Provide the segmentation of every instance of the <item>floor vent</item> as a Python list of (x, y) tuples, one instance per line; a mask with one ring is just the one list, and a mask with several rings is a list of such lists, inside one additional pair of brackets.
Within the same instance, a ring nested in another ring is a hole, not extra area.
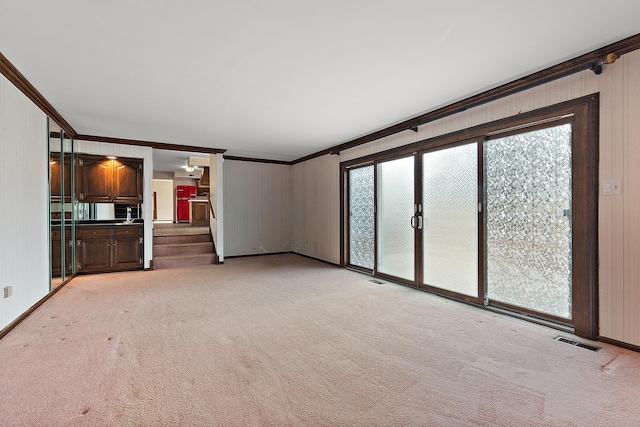
[(372, 280), (368, 280), (371, 282), (377, 284), (384, 284), (385, 282), (375, 279), (370, 279)]
[(578, 341), (573, 340), (563, 337), (559, 336), (555, 338), (555, 340), (575, 346), (587, 349), (591, 351), (598, 351), (603, 347), (599, 347), (586, 344), (578, 342)]

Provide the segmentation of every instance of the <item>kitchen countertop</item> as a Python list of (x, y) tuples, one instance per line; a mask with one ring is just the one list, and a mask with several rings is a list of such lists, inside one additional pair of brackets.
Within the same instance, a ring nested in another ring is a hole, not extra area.
[(76, 227), (89, 227), (112, 226), (143, 226), (144, 222), (141, 220), (135, 220), (132, 222), (128, 222), (121, 220), (107, 220), (103, 221), (76, 221)]

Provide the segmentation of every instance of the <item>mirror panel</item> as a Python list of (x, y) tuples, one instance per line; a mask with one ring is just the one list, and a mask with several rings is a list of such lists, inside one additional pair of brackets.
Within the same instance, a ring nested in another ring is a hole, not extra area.
[(74, 167), (73, 140), (65, 138), (64, 133), (56, 123), (49, 119), (48, 123), (49, 145), (49, 171), (50, 203), (49, 207), (50, 215), (50, 274), (51, 280), (50, 291), (55, 289), (74, 273), (74, 218), (73, 208), (74, 204), (73, 184), (74, 180)]

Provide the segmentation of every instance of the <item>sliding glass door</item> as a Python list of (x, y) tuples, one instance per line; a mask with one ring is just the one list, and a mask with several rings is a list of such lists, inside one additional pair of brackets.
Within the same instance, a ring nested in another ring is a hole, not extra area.
[(490, 140), (486, 142), (485, 150), (486, 166), (486, 265), (488, 302), (546, 314), (568, 320), (572, 319), (572, 232), (571, 228), (572, 186), (572, 135), (570, 123)]
[(415, 161), (414, 156), (377, 163), (376, 173), (377, 188), (377, 272), (411, 282), (415, 281), (415, 230), (421, 220), (416, 214), (415, 207), (414, 167)]
[(576, 104), (527, 122), (520, 118), (500, 122), (474, 135), (461, 131), (466, 139), (445, 138), (406, 148), (342, 163), (347, 199), (344, 265), (387, 279), (450, 297), (532, 318), (542, 319), (574, 327), (577, 334), (589, 337), (597, 336), (597, 144), (593, 143), (597, 110), (590, 104)]
[(374, 188), (374, 166), (364, 166), (350, 170), (348, 179), (349, 199), (348, 205), (349, 215), (349, 254), (350, 264), (356, 267), (360, 267), (367, 270), (373, 271), (375, 259), (375, 219), (374, 215), (375, 209)]
[(478, 143), (473, 143), (429, 152), (422, 154), (422, 192), (424, 224), (422, 232), (423, 247), (422, 256), (423, 286), (429, 288), (438, 288), (446, 291), (478, 298), (478, 216), (479, 212), (478, 193)]

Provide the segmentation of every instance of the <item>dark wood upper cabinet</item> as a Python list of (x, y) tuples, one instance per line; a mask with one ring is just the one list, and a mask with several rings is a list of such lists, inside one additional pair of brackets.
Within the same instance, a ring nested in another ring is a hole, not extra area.
[(82, 202), (105, 203), (109, 202), (126, 203), (142, 203), (143, 185), (143, 163), (141, 159), (134, 159), (120, 158), (114, 160), (99, 156), (79, 155), (78, 164), (78, 200)]
[(119, 202), (140, 203), (142, 200), (142, 160), (133, 159), (119, 159), (113, 161), (113, 202)]
[(199, 186), (208, 188), (210, 185), (210, 176), (209, 167), (204, 167), (202, 173), (201, 178), (199, 181)]
[(110, 202), (112, 195), (112, 171), (111, 164), (112, 160), (108, 160), (102, 157), (86, 156), (81, 156), (78, 160), (78, 170), (80, 179), (78, 183), (78, 200), (85, 202)]
[[(72, 190), (71, 181), (72, 183), (71, 174), (71, 161), (69, 156), (64, 156), (62, 163), (60, 159), (60, 153), (56, 152), (52, 152), (50, 155), (50, 168), (51, 172), (50, 183), (50, 188), (52, 200), (57, 201), (62, 199), (62, 190), (64, 190), (64, 196), (65, 202), (71, 202), (71, 188)], [(64, 180), (64, 189), (61, 184), (61, 166)]]

